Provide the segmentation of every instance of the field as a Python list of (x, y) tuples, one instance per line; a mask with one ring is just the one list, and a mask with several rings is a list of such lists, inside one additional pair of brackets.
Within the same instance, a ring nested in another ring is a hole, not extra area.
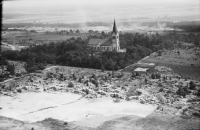
[(76, 38), (80, 36), (73, 36), (59, 35), (48, 35), (42, 34), (44, 35), (35, 35), (32, 37), (27, 37), (27, 40), (29, 38), (30, 40), (30, 38), (34, 40), (65, 40), (69, 39), (73, 37)]
[(2, 45), (1, 48), (2, 53), (3, 51), (12, 50), (9, 46), (6, 46)]
[[(57, 35), (55, 34), (47, 35), (43, 33), (25, 33), (22, 31), (23, 32), (19, 31), (20, 32), (8, 31), (10, 32), (6, 32), (2, 37), (3, 39), (10, 40), (18, 39), (25, 40), (29, 40), (31, 38), (33, 40), (66, 40), (71, 38), (74, 37), (76, 38), (80, 36), (76, 36), (62, 35)], [(20, 38), (17, 38), (18, 37)]]
[(160, 56), (159, 57), (157, 53), (154, 54), (156, 55), (152, 55), (144, 60), (142, 60), (142, 62), (149, 63), (155, 63), (159, 65), (162, 65), (167, 66), (172, 68), (174, 72), (180, 74), (181, 77), (182, 75), (182, 78), (188, 78), (193, 79), (200, 80), (200, 50), (198, 49), (190, 48), (192, 49), (177, 49), (175, 50), (162, 52), (162, 55)]

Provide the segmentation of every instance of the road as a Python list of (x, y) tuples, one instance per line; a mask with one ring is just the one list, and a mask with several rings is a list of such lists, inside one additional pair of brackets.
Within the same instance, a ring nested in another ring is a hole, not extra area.
[(148, 58), (149, 56), (154, 55), (157, 53), (155, 52), (151, 54), (152, 55), (147, 56), (140, 60), (138, 62), (125, 67), (126, 68), (124, 68), (120, 70), (117, 70), (120, 72), (125, 69), (136, 64), (149, 64), (150, 65), (154, 63), (142, 63), (142, 60), (144, 60)]

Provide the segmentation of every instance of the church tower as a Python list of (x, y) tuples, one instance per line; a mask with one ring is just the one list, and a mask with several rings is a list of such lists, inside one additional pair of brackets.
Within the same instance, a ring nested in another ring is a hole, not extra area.
[(119, 35), (117, 29), (115, 21), (115, 18), (114, 21), (112, 33), (112, 50), (116, 50), (118, 53), (120, 50), (119, 39)]

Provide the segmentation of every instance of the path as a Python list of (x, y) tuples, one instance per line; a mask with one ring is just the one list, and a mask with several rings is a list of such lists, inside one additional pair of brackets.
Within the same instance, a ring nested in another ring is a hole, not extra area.
[(8, 44), (4, 42), (0, 42), (2, 43), (2, 45), (8, 46), (12, 49), (10, 50), (16, 50), (16, 47), (12, 45)]
[[(120, 72), (125, 69), (131, 66), (138, 64), (147, 64), (147, 63), (142, 63), (142, 60), (144, 60), (148, 58), (148, 57), (156, 54), (156, 52), (152, 53), (151, 55), (147, 56), (140, 60), (136, 63), (129, 65), (124, 68), (120, 70), (117, 70)], [(149, 63), (148, 64), (152, 64), (153, 63)]]

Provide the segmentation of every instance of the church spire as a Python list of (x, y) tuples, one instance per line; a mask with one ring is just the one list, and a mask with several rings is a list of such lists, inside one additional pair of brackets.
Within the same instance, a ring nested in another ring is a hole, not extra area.
[(115, 21), (115, 18), (114, 20), (113, 29), (112, 33), (118, 34), (117, 33), (117, 29)]

